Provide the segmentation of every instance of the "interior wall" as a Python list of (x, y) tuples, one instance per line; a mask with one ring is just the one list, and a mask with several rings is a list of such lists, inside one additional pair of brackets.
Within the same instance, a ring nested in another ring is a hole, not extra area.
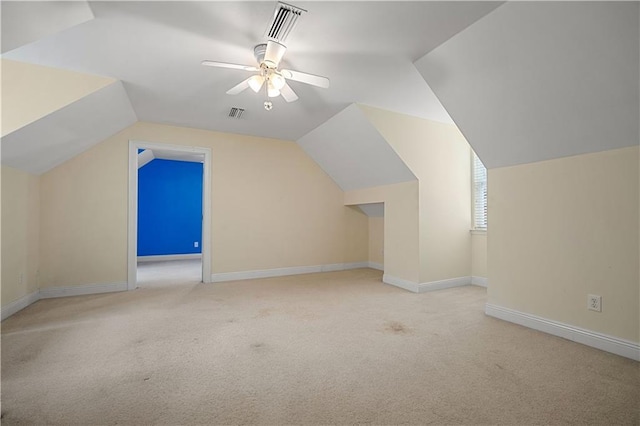
[[(639, 150), (637, 146), (510, 167), (489, 169), (489, 212), (491, 237), (488, 241), (489, 303), (636, 342), (640, 342), (639, 209)], [(602, 295), (602, 312), (587, 311), (587, 294)]]
[(369, 223), (369, 261), (383, 267), (384, 265), (384, 216), (382, 217), (369, 217), (368, 221)]
[(128, 140), (212, 148), (212, 270), (216, 273), (366, 261), (368, 257), (368, 219), (362, 212), (343, 205), (343, 191), (293, 142), (148, 123), (138, 122), (58, 167), (42, 175), (42, 254), (41, 287), (51, 287), (127, 281), (127, 190)]
[(461, 277), (471, 276), (471, 239), (469, 231), (471, 227), (470, 146), (455, 125), (442, 123), (361, 105), (360, 108), (418, 179), (420, 199), (419, 208), (420, 260), (420, 282), (428, 282)]
[(114, 82), (114, 79), (105, 77), (86, 74), (4, 59), (1, 59), (2, 77), (2, 136), (6, 135), (73, 102)]
[(4, 306), (38, 290), (39, 248), (39, 237), (40, 233), (39, 220), (40, 204), (39, 177), (5, 166), (1, 166), (1, 265), (1, 304)]
[(402, 279), (415, 283), (419, 282), (420, 268), (419, 237), (419, 219), (418, 215), (419, 195), (419, 185), (417, 181), (409, 182), (350, 191), (344, 193), (344, 205), (354, 205), (384, 202), (384, 266), (385, 276)]
[(487, 265), (487, 232), (475, 232), (471, 234), (471, 275), (475, 277), (488, 278)]
[(203, 163), (194, 162), (154, 159), (138, 169), (138, 233), (137, 256), (151, 256), (201, 253), (203, 202)]

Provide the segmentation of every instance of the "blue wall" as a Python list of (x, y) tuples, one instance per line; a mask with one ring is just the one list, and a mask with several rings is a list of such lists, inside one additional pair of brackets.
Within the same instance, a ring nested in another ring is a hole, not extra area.
[[(138, 256), (201, 253), (202, 217), (202, 191), (203, 165), (199, 163), (155, 159), (138, 170)], [(194, 247), (194, 242), (198, 242), (198, 248)]]

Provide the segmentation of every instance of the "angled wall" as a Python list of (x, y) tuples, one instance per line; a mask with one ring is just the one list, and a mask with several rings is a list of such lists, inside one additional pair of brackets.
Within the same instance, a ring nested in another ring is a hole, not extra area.
[(468, 144), (455, 125), (437, 122), (365, 106), (359, 106), (371, 123), (419, 180), (419, 240), (420, 272), (419, 283), (426, 284), (438, 281), (456, 279), (464, 280), (471, 276), (470, 240), (471, 212), (470, 149)]
[(419, 186), (417, 181), (367, 188), (344, 192), (344, 205), (356, 205), (384, 202), (384, 262), (385, 282), (400, 286), (411, 290), (420, 280), (419, 225)]
[(359, 210), (343, 206), (343, 191), (293, 142), (138, 122), (41, 176), (41, 218), (41, 288), (125, 282), (127, 274), (127, 172), (128, 140), (212, 148), (212, 267), (214, 273), (222, 273), (359, 262), (368, 262), (368, 217)]
[(638, 143), (640, 40), (639, 24), (640, 2), (507, 2), (414, 63), (488, 169), (630, 146)]
[(40, 174), (68, 160), (137, 121), (137, 119), (121, 82), (115, 81), (9, 134), (2, 137), (2, 164), (36, 174)]
[[(2, 118), (2, 133), (3, 137), (84, 97), (115, 82), (112, 78), (103, 77), (9, 60), (1, 58)], [(6, 2), (1, 7), (5, 8)]]
[[(488, 168), (488, 254), (489, 301), (486, 313), (610, 350), (639, 360), (640, 342), (638, 160), (640, 97), (640, 4), (636, 2), (508, 2), (414, 63)], [(587, 311), (587, 294), (602, 295), (602, 312)]]

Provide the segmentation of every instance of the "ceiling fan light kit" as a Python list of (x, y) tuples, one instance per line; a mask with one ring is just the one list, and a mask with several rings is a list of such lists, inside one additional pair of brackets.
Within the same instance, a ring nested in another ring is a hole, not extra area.
[[(237, 95), (250, 87), (254, 92), (259, 93), (262, 87), (266, 86), (265, 91), (267, 98), (282, 96), (286, 102), (293, 102), (299, 98), (286, 81), (290, 80), (323, 88), (329, 88), (329, 78), (297, 71), (278, 68), (287, 48), (283, 43), (295, 26), (298, 19), (305, 10), (285, 3), (279, 2), (276, 6), (273, 17), (265, 33), (268, 39), (267, 43), (260, 43), (254, 47), (254, 56), (259, 67), (207, 60), (202, 61), (203, 65), (222, 68), (227, 68), (259, 73), (244, 80), (226, 92), (230, 95)], [(268, 111), (273, 108), (273, 104), (268, 98), (264, 103), (264, 108)]]

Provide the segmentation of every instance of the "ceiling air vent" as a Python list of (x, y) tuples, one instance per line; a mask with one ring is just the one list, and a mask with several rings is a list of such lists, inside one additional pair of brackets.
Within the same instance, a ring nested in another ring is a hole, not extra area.
[(281, 43), (285, 43), (286, 39), (295, 26), (298, 19), (306, 10), (299, 8), (295, 6), (280, 2), (278, 2), (274, 11), (273, 19), (270, 22), (267, 28), (266, 35), (269, 39)]
[(242, 108), (232, 107), (229, 112), (228, 117), (234, 119), (240, 119), (242, 116), (245, 110), (245, 109)]

